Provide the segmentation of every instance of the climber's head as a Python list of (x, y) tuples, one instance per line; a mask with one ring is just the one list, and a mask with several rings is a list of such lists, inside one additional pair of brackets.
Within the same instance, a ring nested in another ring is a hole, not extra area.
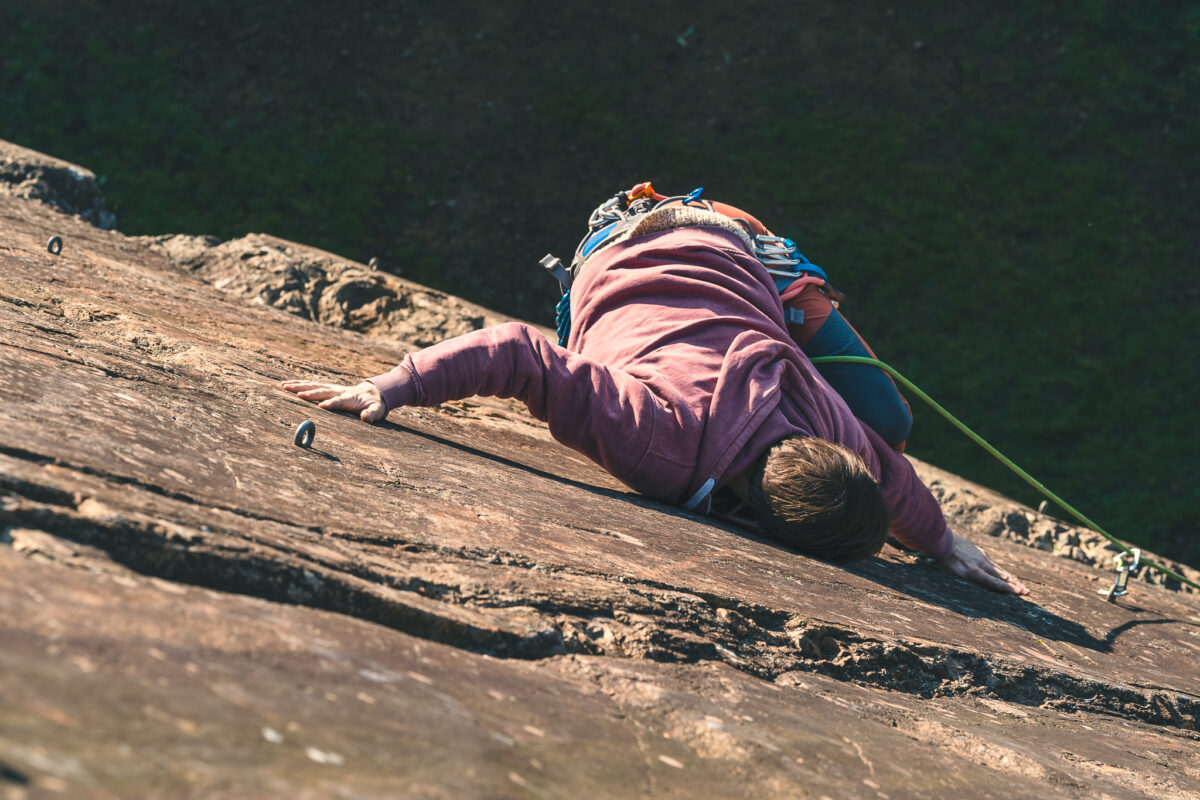
[(762, 455), (750, 471), (747, 499), (765, 533), (805, 554), (830, 561), (847, 562), (869, 557), (879, 552), (887, 536), (889, 523), (888, 511), (877, 482), (862, 459), (847, 448), (816, 438), (793, 436), (779, 441)]

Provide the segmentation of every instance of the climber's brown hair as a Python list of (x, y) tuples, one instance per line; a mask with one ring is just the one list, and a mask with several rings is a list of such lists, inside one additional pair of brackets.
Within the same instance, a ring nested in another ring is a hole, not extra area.
[(879, 552), (887, 536), (889, 523), (888, 511), (876, 480), (860, 457), (846, 448), (817, 438), (789, 437), (776, 443), (762, 455), (751, 471), (747, 500), (765, 533), (803, 553), (829, 561), (848, 562), (869, 557)]

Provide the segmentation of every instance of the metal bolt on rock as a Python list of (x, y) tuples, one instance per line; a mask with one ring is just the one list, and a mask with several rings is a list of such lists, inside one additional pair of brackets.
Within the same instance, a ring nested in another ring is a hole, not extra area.
[(306, 420), (297, 427), (294, 437), (294, 444), (305, 449), (309, 448), (313, 442), (315, 437), (315, 424), (310, 420)]
[(57, 255), (61, 253), (63, 245), (63, 239), (58, 235), (52, 235), (48, 241), (47, 248), (48, 252), (52, 254)]

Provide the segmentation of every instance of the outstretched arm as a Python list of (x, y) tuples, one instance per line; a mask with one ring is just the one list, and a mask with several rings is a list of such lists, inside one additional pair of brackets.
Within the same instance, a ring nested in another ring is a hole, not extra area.
[(994, 563), (985, 552), (969, 541), (957, 535), (953, 535), (953, 544), (949, 553), (937, 561), (940, 567), (962, 578), (979, 584), (996, 592), (1020, 595), (1028, 594), (1029, 590), (1021, 581)]
[(481, 329), (409, 354), (398, 368), (353, 387), (305, 381), (286, 381), (281, 386), (326, 409), (355, 412), (365, 421), (378, 422), (392, 409), (402, 405), (429, 406), (474, 395), (521, 398), (535, 417), (548, 423), (553, 438), (585, 455), (634, 488), (652, 496), (673, 501), (686, 487), (687, 475), (679, 469), (669, 475), (656, 475), (644, 463), (652, 456), (651, 445), (680, 427), (669, 404), (658, 399), (643, 382), (631, 375), (550, 343), (533, 327), (518, 323)]

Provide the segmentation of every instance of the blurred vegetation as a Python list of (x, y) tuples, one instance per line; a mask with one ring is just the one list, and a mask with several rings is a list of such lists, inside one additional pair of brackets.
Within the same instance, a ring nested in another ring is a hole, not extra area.
[[(615, 191), (646, 177), (670, 192), (706, 186), (707, 195), (743, 206), (800, 245), (849, 295), (844, 309), (883, 357), (1049, 486), (1115, 534), (1194, 564), (1200, 560), (1195, 514), (1200, 505), (1198, 381), (1200, 326), (1200, 2), (1092, 0), (1003, 4), (754, 2), (732, 5), (415, 2), (257, 3), (12, 0), (0, 9), (0, 136), (96, 170), (122, 232), (181, 232), (234, 237), (261, 230), (364, 260), (377, 255), (385, 268), (507, 312), (547, 322), (558, 291), (535, 264), (546, 251), (569, 257), (591, 208)], [(920, 409), (910, 453), (1036, 505), (1039, 497), (931, 413)]]

